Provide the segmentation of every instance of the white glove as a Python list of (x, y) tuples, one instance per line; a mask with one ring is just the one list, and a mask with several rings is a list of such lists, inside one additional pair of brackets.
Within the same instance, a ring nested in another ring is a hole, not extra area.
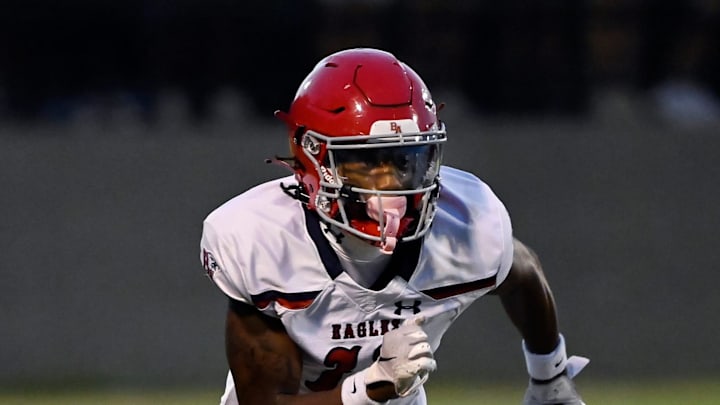
[(574, 405), (585, 405), (575, 388), (574, 382), (571, 380), (590, 362), (587, 358), (576, 356), (572, 356), (567, 361), (565, 371), (556, 377), (548, 381), (539, 381), (531, 379), (523, 401), (523, 405), (547, 405), (551, 404)]
[(428, 341), (428, 337), (421, 327), (426, 319), (421, 316), (406, 320), (399, 328), (383, 334), (383, 342), (378, 359), (368, 368), (365, 374), (365, 382), (366, 386), (375, 382), (388, 381), (393, 383), (397, 394), (402, 397), (408, 396), (427, 380), (430, 372), (436, 370), (436, 362), (433, 357), (432, 349)]

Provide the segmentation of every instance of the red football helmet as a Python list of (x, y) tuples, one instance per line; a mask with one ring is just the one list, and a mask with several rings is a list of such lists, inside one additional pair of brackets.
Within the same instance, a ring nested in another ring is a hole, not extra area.
[(374, 49), (359, 48), (340, 51), (321, 60), (300, 85), (288, 113), (279, 111), (275, 114), (287, 124), (294, 163), (292, 167), (303, 193), (308, 196), (307, 207), (317, 212), (323, 221), (378, 245), (387, 253), (392, 252), (398, 239), (411, 240), (422, 237), (428, 230), (434, 215), (439, 188), (439, 171), (446, 134), (443, 123), (437, 118), (437, 109), (425, 84), (413, 70), (389, 53)]

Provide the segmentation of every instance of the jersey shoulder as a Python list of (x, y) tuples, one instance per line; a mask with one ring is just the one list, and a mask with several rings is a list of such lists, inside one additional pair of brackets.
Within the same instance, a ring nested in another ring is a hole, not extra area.
[(441, 171), (441, 188), (438, 203), (439, 212), (462, 221), (473, 221), (477, 223), (487, 224), (506, 211), (505, 206), (489, 185), (472, 173), (443, 165)]
[(267, 225), (265, 218), (273, 218), (279, 225), (283, 225), (287, 220), (292, 221), (295, 213), (294, 206), (298, 205), (296, 200), (292, 199), (282, 191), (281, 185), (294, 183), (294, 178), (290, 176), (259, 184), (234, 197), (213, 210), (204, 220), (204, 224), (210, 224), (219, 232), (231, 233), (240, 231), (244, 233), (252, 232), (256, 227)]
[(455, 286), (475, 287), (482, 290), (489, 290), (500, 284), (507, 274), (512, 263), (512, 229), (510, 217), (503, 203), (486, 183), (471, 173), (443, 165), (441, 169), (441, 187), (435, 216), (430, 230), (426, 236), (421, 257), (423, 270), (415, 281), (423, 290)]
[(215, 284), (227, 295), (234, 299), (263, 308), (270, 303), (285, 302), (291, 307), (306, 303), (312, 294), (321, 291), (329, 279), (321, 263), (317, 250), (308, 233), (305, 220), (305, 213), (301, 203), (287, 195), (281, 188), (281, 184), (290, 185), (296, 181), (290, 176), (260, 184), (226, 202), (208, 215), (204, 221), (201, 242), (201, 260), (204, 268)]

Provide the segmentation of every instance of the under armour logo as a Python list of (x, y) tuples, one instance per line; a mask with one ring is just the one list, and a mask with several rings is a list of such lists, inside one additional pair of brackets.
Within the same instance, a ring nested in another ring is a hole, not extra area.
[(413, 305), (403, 305), (402, 301), (395, 302), (396, 309), (394, 312), (395, 315), (400, 315), (403, 309), (411, 309), (415, 315), (420, 312), (420, 307), (421, 301), (419, 300), (414, 300), (414, 301)]

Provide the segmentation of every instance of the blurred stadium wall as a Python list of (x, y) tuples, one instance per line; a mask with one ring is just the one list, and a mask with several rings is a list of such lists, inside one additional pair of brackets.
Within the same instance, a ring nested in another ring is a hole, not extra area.
[[(175, 383), (222, 383), (225, 371), (223, 336), (225, 301), (203, 273), (197, 252), (202, 220), (211, 209), (244, 189), (285, 171), (265, 164), (262, 158), (285, 151), (284, 130), (280, 123), (248, 121), (243, 126), (213, 125), (150, 134), (134, 128), (2, 127), (0, 139), (0, 241), (3, 251), (0, 291), (0, 387), (31, 382), (87, 381), (138, 384)], [(720, 142), (718, 128), (683, 130), (644, 120), (582, 121), (566, 120), (494, 121), (456, 114), (448, 107), (449, 141), (447, 163), (475, 172), (491, 184), (509, 208), (517, 236), (537, 248), (559, 303), (560, 321), (571, 351), (593, 358), (586, 377), (687, 376), (720, 372), (718, 347), (720, 302), (717, 246)], [(450, 378), (524, 378), (519, 338), (492, 296), (478, 302), (449, 332), (439, 353), (440, 375)]]

